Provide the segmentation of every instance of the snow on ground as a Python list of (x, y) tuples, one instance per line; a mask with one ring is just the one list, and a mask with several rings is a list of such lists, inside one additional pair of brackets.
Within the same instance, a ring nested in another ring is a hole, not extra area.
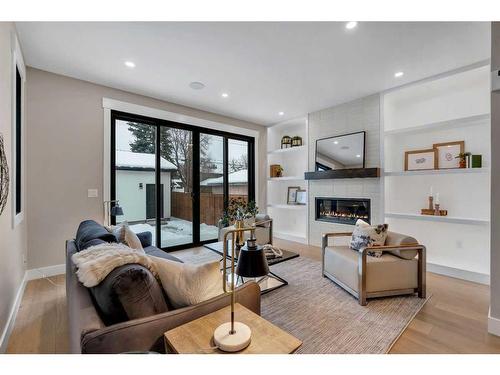
[[(161, 225), (161, 247), (169, 247), (189, 243), (193, 242), (192, 223), (185, 220), (172, 217), (167, 223)], [(215, 226), (202, 223), (200, 226), (200, 241), (215, 239), (218, 238), (218, 228)], [(140, 224), (133, 224), (129, 226), (135, 233), (146, 232), (152, 232), (153, 244), (156, 243), (156, 227), (146, 223), (142, 223)]]

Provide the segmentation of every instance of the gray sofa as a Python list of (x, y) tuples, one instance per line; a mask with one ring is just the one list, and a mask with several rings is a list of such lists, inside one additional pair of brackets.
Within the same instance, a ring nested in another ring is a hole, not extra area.
[[(66, 241), (66, 288), (69, 330), (70, 353), (105, 353), (146, 352), (151, 351), (163, 353), (165, 349), (163, 336), (166, 331), (222, 308), (230, 304), (230, 295), (222, 295), (198, 304), (178, 309), (172, 309), (162, 289), (148, 270), (139, 265), (126, 265), (116, 269), (95, 289), (86, 288), (78, 280), (75, 267), (71, 260), (73, 254), (83, 248), (82, 241), (78, 238)], [(256, 313), (260, 315), (260, 287), (254, 282), (249, 282), (236, 289), (236, 301)], [(105, 301), (103, 309), (103, 300), (107, 293), (104, 289), (110, 285), (122, 287), (116, 301)], [(175, 257), (149, 244), (143, 243), (146, 253), (178, 261)], [(117, 323), (109, 323), (109, 316), (104, 317), (104, 312), (120, 311), (131, 320), (120, 316)], [(90, 239), (89, 243), (94, 244), (102, 239)], [(147, 294), (143, 289), (147, 283)], [(123, 306), (113, 306), (123, 302)], [(140, 237), (142, 242), (144, 237)]]

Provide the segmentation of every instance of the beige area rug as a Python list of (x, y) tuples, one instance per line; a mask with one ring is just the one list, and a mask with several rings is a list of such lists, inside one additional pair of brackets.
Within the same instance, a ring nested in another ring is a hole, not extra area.
[[(356, 299), (328, 279), (321, 277), (321, 263), (305, 257), (300, 257), (272, 266), (272, 271), (288, 281), (289, 285), (263, 295), (261, 313), (263, 317), (300, 339), (304, 343), (296, 353), (326, 353), (349, 353), (378, 354), (387, 353), (394, 342), (427, 301), (415, 296), (410, 296), (370, 299), (367, 306), (360, 306)], [(201, 263), (211, 260), (221, 259), (218, 255), (205, 248), (196, 254), (181, 251), (174, 254), (186, 262)]]

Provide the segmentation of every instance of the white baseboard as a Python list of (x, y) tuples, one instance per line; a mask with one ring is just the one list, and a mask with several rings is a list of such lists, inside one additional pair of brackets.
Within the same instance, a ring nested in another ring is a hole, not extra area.
[(3, 332), (0, 337), (0, 353), (5, 353), (7, 349), (8, 341), (14, 325), (16, 318), (24, 293), (25, 288), (27, 281), (26, 272), (17, 291), (13, 306), (12, 307)]
[(491, 314), (491, 307), (488, 314), (488, 332), (494, 335), (499, 336), (500, 336), (500, 319), (492, 317)]
[(22, 299), (27, 282), (31, 280), (53, 276), (61, 274), (65, 274), (65, 264), (61, 264), (52, 266), (26, 270), (20, 286), (19, 287), (4, 330), (0, 337), (0, 353), (5, 353), (8, 344), (8, 340), (12, 331)]
[(26, 271), (26, 279), (27, 281), (37, 279), (53, 276), (63, 274), (65, 274), (65, 264), (61, 264), (57, 265), (45, 267), (32, 269)]
[(486, 274), (479, 273), (445, 266), (431, 263), (427, 263), (427, 271), (443, 275), (461, 279), (478, 283), (488, 285), (490, 284), (490, 276)]

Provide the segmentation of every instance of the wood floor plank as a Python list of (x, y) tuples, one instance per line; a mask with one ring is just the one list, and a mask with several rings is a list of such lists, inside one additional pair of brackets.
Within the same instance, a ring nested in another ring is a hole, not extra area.
[[(500, 353), (500, 338), (487, 333), (487, 319), (489, 304), (489, 286), (429, 273), (427, 277), (428, 294), (432, 296), (392, 347), (390, 353), (420, 353), (424, 354), (443, 353)], [(27, 284), (7, 350), (8, 353), (68, 353), (68, 347), (65, 284), (65, 275), (60, 275), (46, 279), (32, 280)], [(321, 259), (320, 248), (278, 239), (274, 240), (276, 246), (298, 252), (303, 256), (317, 260)], [(202, 247), (184, 251), (191, 251), (193, 255), (206, 250)]]

